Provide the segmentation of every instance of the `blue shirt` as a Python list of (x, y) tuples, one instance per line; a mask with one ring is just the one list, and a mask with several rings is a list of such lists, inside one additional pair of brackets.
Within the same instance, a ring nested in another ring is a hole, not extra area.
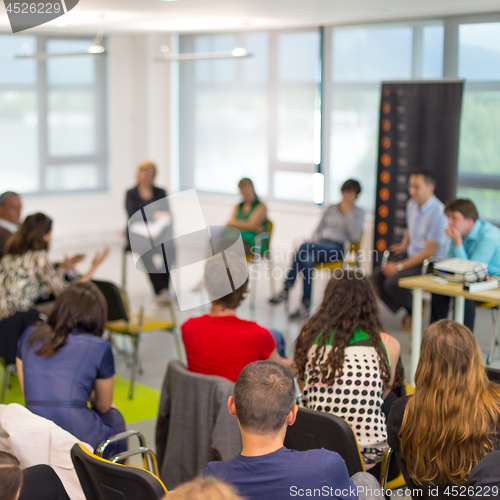
[(304, 496), (314, 496), (314, 490), (320, 490), (317, 495), (339, 500), (350, 499), (358, 499), (357, 489), (349, 477), (347, 469), (343, 460), (338, 454), (324, 449), (299, 452), (283, 447), (274, 452), (266, 455), (252, 457), (239, 455), (226, 462), (211, 462), (205, 467), (204, 476), (214, 476), (236, 487), (240, 494), (249, 500), (285, 500)]
[(421, 208), (413, 199), (408, 200), (406, 210), (406, 216), (409, 238), (409, 244), (407, 250), (408, 257), (413, 257), (423, 251), (426, 247), (428, 241), (440, 244), (439, 245), (433, 257), (435, 261), (443, 260), (446, 256), (448, 251), (449, 241), (445, 234), (445, 229), (448, 225), (448, 221), (444, 211), (444, 204), (433, 195)]
[(493, 275), (500, 276), (500, 229), (489, 222), (477, 219), (468, 236), (463, 239), (463, 245), (458, 247), (451, 241), (448, 255), (449, 259), (455, 257), (474, 261), (484, 263), (488, 265), (488, 273)]

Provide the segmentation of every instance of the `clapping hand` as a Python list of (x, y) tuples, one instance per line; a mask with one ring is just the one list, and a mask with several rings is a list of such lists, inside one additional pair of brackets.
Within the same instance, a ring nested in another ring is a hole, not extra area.
[(98, 268), (107, 257), (110, 253), (110, 249), (111, 248), (107, 247), (100, 253), (98, 252), (96, 253), (92, 262), (92, 267), (94, 270)]

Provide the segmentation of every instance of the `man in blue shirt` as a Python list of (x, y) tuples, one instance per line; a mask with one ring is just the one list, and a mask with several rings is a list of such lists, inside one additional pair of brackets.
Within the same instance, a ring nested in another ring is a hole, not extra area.
[(436, 181), (433, 174), (425, 171), (412, 174), (409, 179), (409, 190), (410, 198), (407, 203), (406, 210), (407, 229), (400, 243), (392, 245), (389, 249), (396, 258), (401, 260), (396, 262), (390, 261), (378, 271), (374, 273), (373, 279), (379, 296), (389, 309), (395, 313), (402, 307), (407, 310), (407, 315), (403, 318), (402, 329), (407, 330), (411, 329), (412, 294), (410, 290), (398, 287), (398, 280), (403, 277), (412, 276), (421, 274), (421, 268), (424, 260), (433, 257), (436, 262), (446, 257), (449, 243), (444, 233), (447, 223), (447, 219), (444, 213), (444, 205), (434, 194)]
[(358, 499), (358, 490), (355, 484), (360, 485), (367, 476), (373, 481), (369, 484), (373, 490), (381, 491), (375, 478), (367, 473), (359, 473), (352, 477), (356, 482), (350, 479), (344, 462), (338, 454), (322, 449), (300, 452), (287, 449), (283, 445), (287, 427), (295, 422), (297, 411), (295, 390), (292, 376), (283, 366), (271, 361), (259, 361), (250, 364), (243, 369), (235, 385), (233, 394), (228, 401), (228, 408), (231, 415), (237, 416), (241, 432), (243, 446), (242, 453), (227, 462), (210, 462), (204, 471), (204, 476), (214, 476), (236, 487), (241, 495), (250, 500), (286, 500), (299, 496), (310, 496), (313, 490), (321, 491), (323, 495), (335, 500)]
[[(492, 224), (480, 219), (476, 208), (473, 202), (467, 199), (456, 199), (446, 203), (445, 212), (448, 218), (448, 226), (445, 230), (445, 234), (451, 239), (448, 258), (459, 258), (488, 264), (488, 274), (500, 276), (500, 229)], [(450, 300), (448, 296), (432, 294), (431, 322), (447, 318)], [(475, 315), (475, 301), (465, 300), (465, 307), (464, 324), (473, 331)]]

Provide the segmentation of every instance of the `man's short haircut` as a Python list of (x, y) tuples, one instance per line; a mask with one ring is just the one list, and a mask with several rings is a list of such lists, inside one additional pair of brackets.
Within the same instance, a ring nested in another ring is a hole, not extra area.
[(358, 195), (359, 195), (361, 191), (361, 187), (359, 182), (353, 179), (348, 179), (348, 180), (344, 182), (341, 188), (341, 191), (353, 191)]
[(276, 362), (267, 360), (254, 362), (246, 366), (241, 372), (236, 382), (233, 394), (237, 417), (242, 428), (255, 434), (264, 435), (276, 435), (285, 424), (288, 415), (296, 403), (296, 398), (293, 378), (288, 370)]
[(447, 216), (452, 212), (458, 212), (462, 214), (465, 219), (469, 218), (475, 221), (479, 218), (478, 212), (475, 205), (471, 200), (467, 199), (455, 199), (448, 202), (445, 206), (444, 212)]
[(427, 170), (423, 170), (419, 171), (411, 172), (410, 176), (422, 176), (426, 185), (431, 185), (436, 186), (436, 179), (435, 175), (431, 172)]
[[(247, 265), (244, 259), (232, 252), (224, 252), (228, 268), (223, 259), (217, 258), (208, 260), (205, 268), (204, 277), (204, 281), (209, 297), (213, 304), (220, 305), (228, 309), (236, 309), (241, 303), (245, 299), (248, 286), (248, 272)], [(235, 281), (239, 283), (246, 279), (243, 285), (228, 294), (223, 295), (227, 289), (229, 276), (231, 276), (231, 284)]]
[(15, 196), (19, 197), (19, 194), (15, 192), (11, 191), (7, 191), (0, 195), (0, 206), (6, 206), (7, 203), (9, 198), (13, 196)]

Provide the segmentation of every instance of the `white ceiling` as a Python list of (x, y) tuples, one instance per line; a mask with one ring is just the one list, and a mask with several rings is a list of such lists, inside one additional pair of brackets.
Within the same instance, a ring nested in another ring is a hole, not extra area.
[[(222, 30), (252, 30), (266, 28), (283, 28), (325, 25), (400, 18), (429, 17), (453, 14), (490, 12), (500, 10), (500, 0), (181, 0), (174, 2), (155, 0), (79, 0), (79, 4), (69, 13), (41, 27), (28, 31), (68, 34), (95, 32), (101, 24), (107, 33), (156, 32), (192, 32)], [(0, 30), (9, 32), (10, 28), (5, 10), (0, 5)]]

